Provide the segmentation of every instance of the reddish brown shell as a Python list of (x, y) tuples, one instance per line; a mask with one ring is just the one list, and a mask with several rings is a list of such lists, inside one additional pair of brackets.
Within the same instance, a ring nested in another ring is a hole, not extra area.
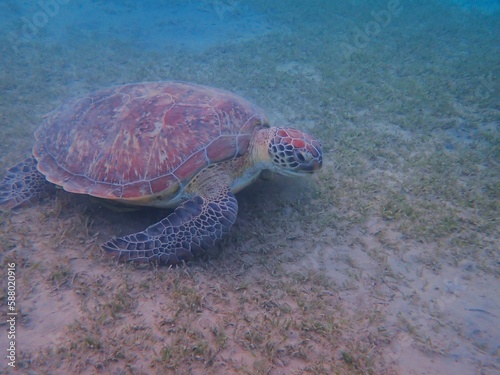
[(253, 132), (268, 125), (264, 112), (249, 102), (229, 92), (204, 86), (175, 81), (131, 84), (98, 91), (85, 97), (70, 101), (55, 111), (49, 113), (35, 135), (34, 155), (38, 161), (38, 169), (51, 182), (61, 186), (69, 192), (87, 194), (101, 198), (133, 201), (160, 195), (168, 197), (176, 192), (203, 168), (211, 164), (243, 155), (247, 151)]

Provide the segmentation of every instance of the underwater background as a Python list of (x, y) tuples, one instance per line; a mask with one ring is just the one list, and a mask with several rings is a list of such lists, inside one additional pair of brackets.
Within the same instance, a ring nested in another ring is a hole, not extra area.
[[(17, 286), (16, 365), (23, 373), (44, 374), (434, 374), (500, 374), (500, 232), (500, 119), (498, 74), (500, 70), (500, 0), (354, 0), (270, 1), (256, 0), (154, 1), (2, 0), (0, 8), (0, 171), (31, 155), (33, 133), (45, 115), (67, 100), (113, 85), (140, 81), (183, 80), (231, 90), (265, 109), (273, 125), (291, 126), (311, 133), (323, 141), (324, 167), (313, 179), (295, 180), (279, 177), (257, 183), (238, 194), (240, 210), (231, 234), (204, 258), (175, 269), (117, 264), (104, 258), (99, 244), (112, 236), (135, 232), (165, 216), (163, 211), (116, 213), (86, 198), (57, 191), (56, 197), (17, 211), (0, 213), (0, 258), (3, 270), (15, 262)], [(1, 310), (7, 320), (6, 277), (2, 277)], [(10, 347), (5, 328), (0, 331), (0, 350)], [(0, 373), (15, 373), (2, 357)]]

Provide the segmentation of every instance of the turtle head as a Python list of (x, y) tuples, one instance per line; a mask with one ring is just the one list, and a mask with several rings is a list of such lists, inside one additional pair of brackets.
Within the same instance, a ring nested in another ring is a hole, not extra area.
[(271, 127), (267, 129), (269, 132), (268, 153), (272, 163), (272, 170), (284, 175), (295, 176), (311, 174), (322, 167), (322, 151), (320, 142), (315, 139), (311, 136), (298, 130), (290, 128)]

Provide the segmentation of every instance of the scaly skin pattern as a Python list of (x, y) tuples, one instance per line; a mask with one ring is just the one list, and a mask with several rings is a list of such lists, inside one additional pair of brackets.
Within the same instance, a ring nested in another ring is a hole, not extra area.
[(138, 233), (111, 240), (101, 245), (105, 250), (122, 262), (148, 262), (163, 265), (175, 265), (191, 259), (202, 251), (212, 246), (228, 232), (236, 218), (238, 206), (235, 196), (227, 188), (220, 191), (218, 195), (208, 198), (196, 196), (182, 204), (163, 220)]
[(311, 173), (321, 168), (322, 164), (322, 157), (321, 144), (311, 136), (295, 129), (287, 128), (275, 128), (269, 132), (270, 136), (269, 145), (269, 152), (274, 168), (278, 173), (289, 174), (302, 174)]
[(34, 199), (39, 198), (46, 187), (47, 183), (45, 176), (40, 173), (37, 169), (37, 160), (31, 157), (8, 169), (4, 178), (0, 183), (0, 206), (6, 209), (13, 209), (21, 206), (29, 202)]
[(192, 179), (187, 188), (190, 193), (191, 197), (178, 207), (169, 215), (158, 223), (152, 225), (143, 231), (119, 238), (115, 238), (101, 245), (105, 250), (120, 261), (131, 262), (147, 262), (162, 265), (175, 265), (191, 259), (202, 251), (212, 246), (228, 232), (236, 219), (238, 207), (237, 201), (229, 186), (231, 182), (230, 172), (236, 167), (232, 164), (242, 162), (238, 160), (211, 165), (203, 170)]

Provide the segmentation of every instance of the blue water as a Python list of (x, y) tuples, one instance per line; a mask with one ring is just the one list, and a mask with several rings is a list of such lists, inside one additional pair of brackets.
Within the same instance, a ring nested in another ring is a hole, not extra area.
[[(0, 1), (0, 166), (5, 167), (30, 154), (33, 133), (43, 115), (70, 98), (113, 85), (131, 82), (177, 79), (215, 86), (239, 93), (264, 108), (273, 124), (292, 126), (314, 133), (322, 139), (325, 151), (325, 169), (319, 183), (359, 179), (360, 188), (352, 191), (353, 198), (370, 183), (370, 174), (386, 173), (387, 185), (373, 187), (373, 207), (391, 199), (383, 195), (388, 191), (409, 195), (408, 201), (428, 199), (428, 209), (437, 215), (426, 219), (436, 227), (444, 225), (440, 210), (446, 208), (460, 216), (448, 237), (415, 239), (418, 243), (436, 245), (443, 269), (433, 280), (448, 298), (445, 303), (431, 295), (423, 305), (406, 307), (408, 315), (448, 306), (461, 300), (460, 309), (445, 310), (458, 326), (434, 339), (447, 351), (442, 358), (433, 351), (437, 375), (456, 362), (463, 365), (464, 374), (485, 364), (486, 374), (500, 373), (499, 350), (498, 248), (498, 208), (500, 180), (500, 117), (498, 76), (500, 72), (500, 0), (380, 0), (248, 1), (226, 0), (185, 1), (51, 0), (29, 1), (5, 0)], [(457, 197), (446, 187), (430, 192), (396, 184), (410, 180), (416, 169), (423, 180), (437, 170), (461, 186)], [(438, 151), (445, 160), (455, 160), (451, 173), (437, 158), (427, 165), (412, 163)], [(406, 233), (400, 233), (401, 240), (393, 254), (389, 239), (387, 251), (393, 262), (404, 258)], [(410, 289), (423, 294), (440, 289), (418, 284), (420, 275), (409, 281)], [(392, 155), (387, 145), (395, 141), (409, 144), (403, 154)], [(420, 258), (432, 250), (425, 248), (408, 270), (432, 268)], [(408, 371), (419, 371), (418, 365), (402, 354), (398, 364)], [(432, 315), (426, 323), (450, 327), (446, 317)], [(347, 217), (356, 217), (355, 197), (342, 213)], [(387, 227), (397, 212), (389, 214), (387, 210), (373, 213), (375, 221), (385, 214)], [(461, 246), (456, 267), (447, 255), (454, 252), (458, 242)], [(455, 267), (471, 277), (453, 280)], [(411, 291), (393, 298), (409, 303)], [(419, 339), (427, 345), (435, 336), (430, 335)], [(419, 348), (425, 353), (420, 342), (402, 348)], [(326, 210), (334, 205), (334, 201), (320, 203)], [(423, 142), (421, 148), (410, 141), (417, 137)], [(373, 142), (366, 134), (383, 135)], [(355, 168), (366, 169), (366, 174), (354, 174)], [(366, 136), (366, 143), (360, 146), (356, 141)], [(440, 359), (452, 361), (439, 367)], [(293, 217), (294, 209), (287, 207), (287, 213)], [(335, 199), (336, 205), (348, 198)], [(362, 229), (359, 235), (372, 232)]]
[(162, 50), (171, 47), (176, 47), (201, 51), (218, 43), (225, 43), (228, 39), (237, 40), (247, 37), (256, 37), (268, 28), (263, 16), (252, 12), (248, 6), (221, 2), (157, 2), (151, 1), (132, 3), (97, 1), (90, 2), (60, 1), (56, 0), (13, 6), (14, 12), (4, 4), (4, 22), (12, 24), (8, 36), (14, 49), (23, 46), (36, 38), (51, 43), (86, 43), (91, 38), (113, 41), (119, 41), (140, 49)]

